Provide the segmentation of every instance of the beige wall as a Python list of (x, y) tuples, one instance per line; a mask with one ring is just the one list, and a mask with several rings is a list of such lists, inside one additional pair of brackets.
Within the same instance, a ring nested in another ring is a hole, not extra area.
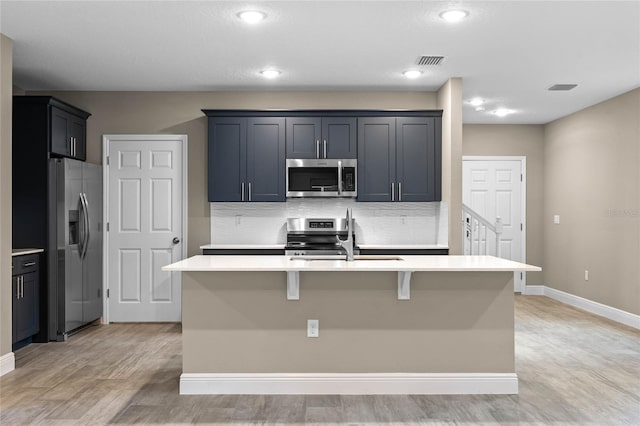
[[(286, 300), (286, 274), (282, 272), (185, 272), (183, 276), (183, 304), (189, 308), (183, 311), (183, 373), (370, 373), (382, 372), (415, 373), (511, 373), (515, 372), (513, 295), (513, 272), (414, 272), (411, 279), (411, 300), (397, 300), (397, 274), (393, 272), (301, 272), (300, 277), (300, 301)], [(307, 319), (319, 319), (319, 338), (306, 338)]]
[(29, 95), (47, 94), (55, 96), (93, 114), (88, 121), (87, 137), (88, 143), (87, 161), (100, 163), (101, 157), (102, 134), (153, 133), (187, 134), (189, 147), (189, 166), (188, 183), (189, 187), (188, 250), (189, 255), (199, 254), (199, 245), (209, 244), (209, 205), (207, 199), (207, 173), (206, 118), (200, 109), (436, 109), (436, 97), (434, 93), (426, 92), (237, 92), (28, 92)]
[[(544, 174), (544, 253), (545, 285), (636, 314), (640, 313), (640, 88), (545, 125)], [(554, 225), (552, 217), (560, 214), (560, 225)], [(584, 270), (589, 270), (589, 281), (584, 280)]]
[(11, 272), (12, 226), (12, 100), (12, 41), (0, 33), (0, 350), (0, 357), (12, 351), (12, 295)]
[[(538, 266), (543, 266), (543, 170), (544, 144), (544, 125), (479, 125), (465, 124), (463, 128), (463, 137), (462, 152), (464, 156), (526, 156), (526, 170), (527, 174), (526, 187), (526, 217), (527, 225), (526, 262)], [(537, 272), (527, 273), (527, 285), (544, 285), (543, 272)]]
[(437, 109), (443, 109), (442, 128), (442, 200), (447, 202), (449, 206), (449, 252), (454, 255), (462, 254), (462, 132), (462, 78), (451, 78), (437, 91)]

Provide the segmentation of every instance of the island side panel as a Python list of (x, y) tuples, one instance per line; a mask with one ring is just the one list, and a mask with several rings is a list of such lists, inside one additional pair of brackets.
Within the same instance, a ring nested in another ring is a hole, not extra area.
[[(286, 274), (282, 272), (184, 272), (183, 277), (183, 373), (515, 373), (514, 342), (513, 272), (417, 272), (412, 275), (411, 300), (397, 300), (397, 274), (393, 272), (301, 272), (300, 301), (286, 300)], [(307, 319), (319, 319), (320, 338), (306, 338)]]

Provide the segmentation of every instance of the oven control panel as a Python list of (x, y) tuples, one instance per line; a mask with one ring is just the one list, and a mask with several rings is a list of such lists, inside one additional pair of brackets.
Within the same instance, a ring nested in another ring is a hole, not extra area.
[(308, 225), (310, 229), (333, 229), (334, 227), (334, 222), (332, 221), (309, 221)]

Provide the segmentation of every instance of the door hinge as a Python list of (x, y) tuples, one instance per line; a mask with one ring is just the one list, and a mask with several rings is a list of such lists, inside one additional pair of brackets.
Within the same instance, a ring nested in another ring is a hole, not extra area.
[(110, 229), (109, 225), (109, 222), (107, 222), (106, 225), (106, 230), (108, 233)]
[(523, 174), (521, 174), (520, 177), (521, 183), (523, 180)]
[(520, 277), (521, 281), (523, 278), (523, 274), (524, 273), (520, 272)]
[(107, 289), (106, 293), (106, 297), (109, 298), (110, 296), (110, 289)]
[(520, 227), (521, 231), (523, 231), (523, 225), (521, 222)]
[(109, 165), (110, 165), (110, 156), (107, 156), (106, 159), (106, 164)]

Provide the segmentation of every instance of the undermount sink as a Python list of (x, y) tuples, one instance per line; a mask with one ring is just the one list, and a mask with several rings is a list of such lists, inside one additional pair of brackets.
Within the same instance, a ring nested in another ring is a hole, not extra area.
[[(304, 256), (294, 256), (290, 257), (290, 260), (320, 261), (346, 261), (344, 256), (339, 255), (333, 256), (319, 256), (308, 255)], [(355, 255), (353, 261), (380, 261), (384, 260), (403, 261), (404, 259), (400, 257), (396, 256), (374, 255)]]

